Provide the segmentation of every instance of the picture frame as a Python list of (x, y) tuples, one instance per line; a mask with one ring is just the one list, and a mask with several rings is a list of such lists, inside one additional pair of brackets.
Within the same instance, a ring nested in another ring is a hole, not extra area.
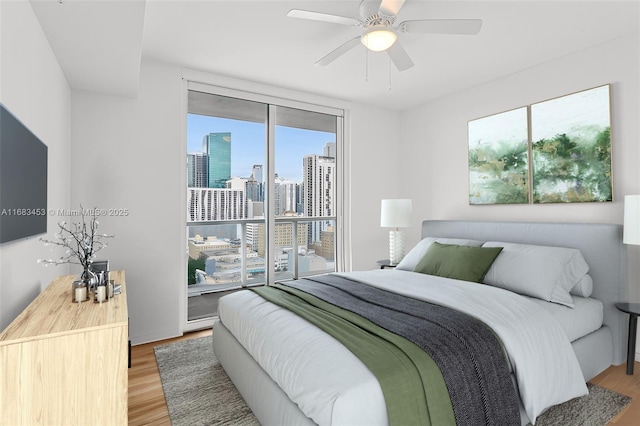
[(469, 169), (469, 204), (519, 204), (528, 203), (530, 198), (529, 189), (528, 137), (527, 107), (515, 109), (468, 122), (469, 149), (468, 153)]
[(469, 205), (498, 204), (601, 202), (613, 202), (610, 85), (607, 84), (481, 118), (468, 121)]
[(610, 95), (610, 85), (606, 85), (531, 105), (530, 110), (531, 123), (532, 173), (532, 187), (533, 203), (609, 202), (613, 201), (612, 178)]

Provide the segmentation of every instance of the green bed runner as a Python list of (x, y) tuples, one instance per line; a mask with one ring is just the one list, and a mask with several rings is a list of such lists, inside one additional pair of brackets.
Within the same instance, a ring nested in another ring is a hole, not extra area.
[(302, 291), (278, 284), (271, 286), (259, 287), (250, 289), (267, 300), (291, 311), (315, 325), (338, 340), (363, 362), (379, 381), (385, 399), (390, 425), (428, 425), (439, 426), (456, 424), (452, 406), (443, 377), (438, 367), (431, 357), (419, 347), (406, 339), (388, 331), (383, 328), (356, 314), (333, 305)]

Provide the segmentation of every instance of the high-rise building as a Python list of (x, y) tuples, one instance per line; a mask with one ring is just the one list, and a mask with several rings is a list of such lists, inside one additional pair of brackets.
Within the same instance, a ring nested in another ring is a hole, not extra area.
[(248, 178), (234, 177), (232, 178), (231, 178), (225, 183), (225, 187), (228, 189), (240, 190), (244, 191), (246, 188), (246, 183), (248, 182)]
[(301, 214), (305, 213), (304, 212), (304, 185), (302, 184), (296, 184), (296, 213)]
[(264, 202), (264, 183), (255, 179), (253, 174), (250, 179), (246, 183), (245, 191), (246, 191), (248, 199), (255, 202)]
[(253, 218), (264, 217), (264, 202), (258, 202), (252, 201), (248, 199), (248, 218)]
[[(304, 216), (334, 216), (334, 212), (336, 167), (335, 158), (316, 155), (316, 154), (303, 156), (303, 171), (304, 211)], [(321, 231), (328, 230), (329, 226), (333, 225), (332, 220), (327, 221), (315, 221), (310, 223), (308, 244), (311, 244), (316, 241), (320, 241)]]
[(252, 172), (252, 176), (255, 181), (262, 183), (263, 181), (263, 166), (261, 165), (253, 165)]
[[(247, 225), (247, 245), (252, 247), (253, 250), (257, 251), (259, 256), (265, 256), (266, 239), (264, 223), (251, 223)], [(273, 235), (275, 248), (279, 250), (282, 249), (289, 249), (293, 248), (293, 234), (292, 223), (276, 223)], [(296, 223), (297, 236), (296, 240), (298, 248), (307, 248), (308, 223)]]
[(203, 151), (208, 157), (208, 183), (207, 187), (212, 188), (225, 188), (227, 180), (231, 177), (231, 132), (222, 132), (220, 133), (210, 133), (203, 138)]
[(187, 197), (188, 221), (193, 222), (243, 219), (247, 218), (247, 212), (248, 208), (244, 190), (223, 189), (213, 188), (188, 188), (187, 193)]
[(262, 182), (255, 181), (252, 177), (251, 179), (247, 180), (245, 190), (247, 195), (247, 199), (256, 202), (263, 202), (264, 198), (263, 194), (264, 194), (263, 188), (264, 186)]
[(247, 199), (256, 202), (264, 202), (264, 193), (263, 170), (263, 165), (253, 165), (252, 174), (246, 184)]
[(335, 159), (336, 155), (336, 143), (334, 142), (327, 142), (323, 149), (323, 155), (326, 157), (331, 157)]
[[(261, 240), (260, 233), (264, 231), (259, 228), (264, 226), (263, 224), (255, 223), (247, 223), (246, 226), (246, 245), (251, 248), (251, 250), (258, 252), (259, 255), (261, 251), (264, 256), (265, 249), (259, 250), (259, 244)], [(264, 237), (261, 238), (264, 240)]]
[(187, 153), (187, 161), (188, 181), (187, 186), (193, 188), (202, 188), (208, 186), (208, 156), (204, 153), (199, 152), (197, 153)]
[(275, 208), (275, 214), (278, 216), (287, 213), (296, 213), (296, 182), (279, 177), (276, 173), (275, 180), (275, 192), (274, 196)]
[(335, 227), (331, 226), (326, 230), (321, 231), (320, 241), (315, 242), (315, 244), (310, 248), (314, 249), (315, 253), (320, 256), (324, 258), (328, 261), (334, 261), (335, 255), (335, 237), (334, 228)]

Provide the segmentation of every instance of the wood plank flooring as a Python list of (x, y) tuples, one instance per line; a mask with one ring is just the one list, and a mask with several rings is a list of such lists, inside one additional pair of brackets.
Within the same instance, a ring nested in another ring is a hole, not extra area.
[[(129, 371), (129, 425), (170, 425), (170, 421), (158, 370), (153, 350), (154, 346), (191, 338), (203, 337), (211, 334), (211, 329), (189, 333), (177, 338), (132, 347), (132, 367)], [(640, 362), (636, 362), (633, 377), (625, 374), (626, 364), (611, 367), (593, 379), (592, 383), (634, 398), (630, 404), (609, 423), (610, 426), (635, 426), (640, 425)]]
[(612, 366), (591, 380), (592, 383), (616, 392), (632, 397), (633, 401), (620, 413), (609, 422), (609, 425), (624, 426), (635, 426), (640, 425), (640, 362), (635, 362), (634, 367), (634, 375), (626, 375), (626, 363), (616, 366)]
[(129, 418), (129, 425), (171, 425), (153, 348), (156, 346), (181, 340), (207, 336), (211, 334), (212, 329), (206, 330), (188, 333), (181, 337), (136, 346), (132, 347), (132, 367), (129, 371), (129, 394), (128, 398), (129, 406), (128, 414)]

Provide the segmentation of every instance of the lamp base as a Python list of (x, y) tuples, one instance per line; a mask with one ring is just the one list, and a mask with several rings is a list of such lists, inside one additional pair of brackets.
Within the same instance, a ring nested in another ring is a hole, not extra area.
[(404, 256), (404, 233), (401, 231), (389, 231), (389, 254), (390, 264), (393, 265), (400, 263)]

